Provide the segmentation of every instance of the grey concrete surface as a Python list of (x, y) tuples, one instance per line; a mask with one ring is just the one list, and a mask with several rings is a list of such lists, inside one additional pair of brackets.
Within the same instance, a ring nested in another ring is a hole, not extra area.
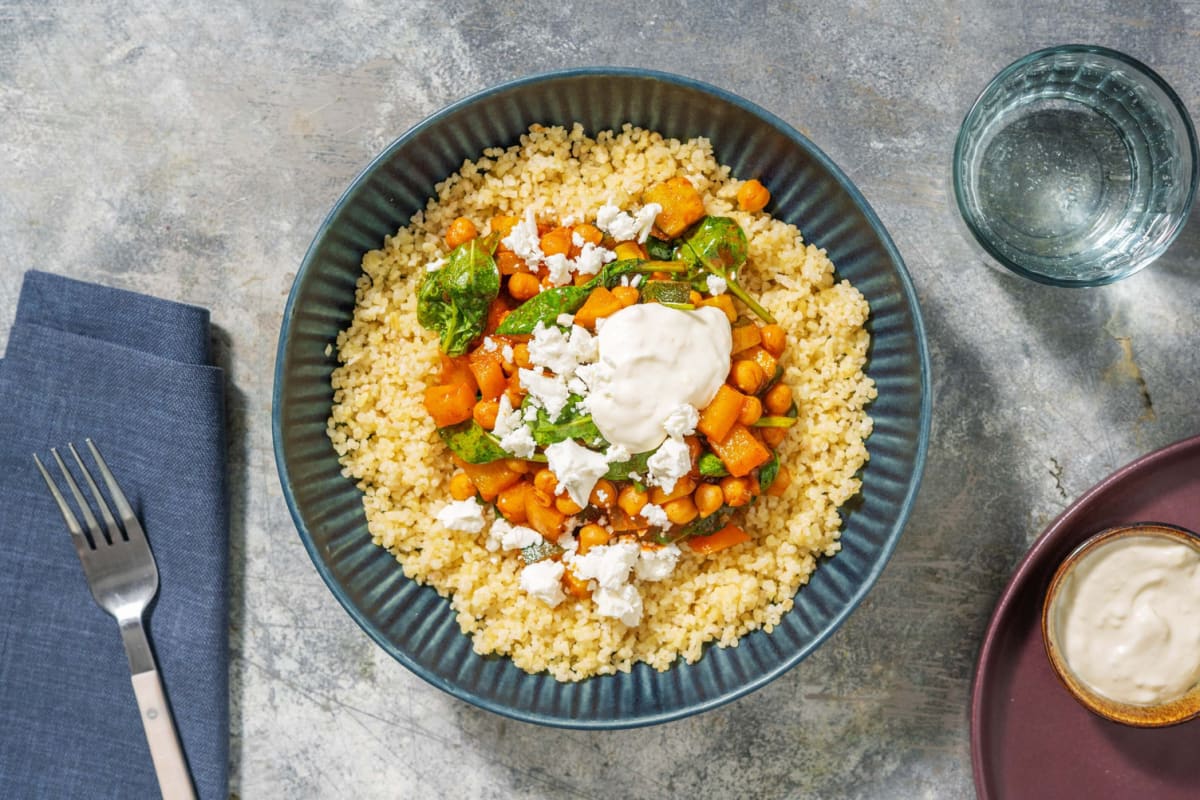
[[(996, 597), (1031, 541), (1069, 502), (1109, 472), (1142, 453), (1200, 432), (1200, 225), (1195, 218), (1163, 259), (1132, 279), (1098, 290), (1053, 290), (995, 271), (961, 233), (948, 188), (949, 158), (961, 116), (990, 75), (1038, 46), (1079, 40), (1123, 49), (1161, 71), (1192, 109), (1200, 108), (1200, 4), (1070, 0), (1045, 6), (1012, 0), (960, 2), (677, 3), (415, 2), (400, 3), (158, 2), (45, 4), (39, 0), (0, 0), (0, 345), (11, 320), (23, 271), (34, 266), (211, 307), (229, 383), (233, 478), (232, 791), (242, 797), (452, 798), (967, 797), (973, 793), (967, 714), (974, 659)], [(450, 698), (407, 672), (362, 635), (322, 584), (294, 532), (276, 478), (269, 437), (271, 370), (284, 298), (310, 238), (337, 195), (375, 153), (419, 119), (467, 93), (528, 73), (581, 65), (635, 65), (679, 72), (739, 93), (800, 128), (849, 173), (887, 225), (906, 259), (922, 303), (932, 355), (935, 414), (924, 488), (895, 556), (866, 602), (822, 648), (789, 674), (755, 694), (698, 718), (649, 729), (607, 733), (563, 732), (508, 721)]]

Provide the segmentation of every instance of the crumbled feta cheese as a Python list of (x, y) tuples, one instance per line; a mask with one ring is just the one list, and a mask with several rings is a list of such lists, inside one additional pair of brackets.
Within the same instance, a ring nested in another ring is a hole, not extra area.
[(574, 502), (581, 506), (587, 506), (589, 496), (596, 482), (607, 472), (608, 464), (603, 454), (586, 448), (571, 439), (549, 445), (545, 450), (549, 468), (557, 479), (560, 491), (564, 490)]
[(671, 524), (664, 509), (660, 506), (647, 502), (639, 513), (651, 526), (664, 529), (669, 528)]
[(610, 589), (617, 589), (626, 583), (632, 570), (637, 562), (640, 554), (640, 545), (633, 543), (619, 543), (611, 545), (598, 545), (589, 549), (586, 554), (574, 556), (570, 563), (576, 577), (583, 580), (595, 580), (600, 587)]
[(657, 203), (651, 203), (642, 207), (634, 216), (634, 222), (637, 229), (636, 240), (640, 243), (644, 243), (648, 237), (657, 217), (662, 212), (662, 206)]
[(554, 286), (563, 286), (572, 282), (572, 270), (575, 265), (565, 254), (558, 253), (545, 257), (544, 262), (547, 268), (550, 281)]
[(634, 240), (643, 243), (648, 236), (657, 216), (662, 210), (661, 205), (654, 203), (648, 204), (632, 215), (622, 211), (614, 205), (607, 203), (597, 210), (597, 226), (606, 231), (619, 241)]
[(669, 493), (674, 487), (678, 479), (688, 473), (691, 468), (691, 458), (690, 451), (686, 443), (681, 438), (668, 438), (647, 461), (649, 476), (648, 482), (652, 485), (660, 486)]
[(515, 356), (512, 345), (505, 343), (502, 348), (501, 351), (502, 358), (507, 362), (513, 363)]
[(726, 292), (728, 287), (726, 280), (719, 276), (710, 274), (706, 278), (706, 282), (709, 294), (714, 296), (722, 294)]
[(556, 317), (556, 324), (568, 328), (572, 326), (574, 321), (574, 314), (562, 313)]
[(566, 552), (568, 558), (578, 550), (578, 542), (573, 532), (568, 529), (557, 539), (556, 544)]
[(519, 581), (521, 589), (536, 598), (553, 608), (562, 602), (565, 597), (561, 583), (564, 567), (562, 563), (549, 559), (545, 559), (526, 566), (521, 570)]
[(426, 264), (425, 269), (428, 273), (436, 272), (446, 265), (447, 261), (445, 258), (439, 258)]
[(572, 242), (573, 246), (582, 248), (586, 242), (581, 235), (577, 232), (572, 232)]
[(521, 549), (544, 542), (543, 536), (533, 529), (525, 526), (513, 525), (499, 516), (493, 524), (493, 528), (503, 523), (500, 534), (502, 548), (508, 550)]
[(616, 259), (616, 252), (590, 242), (582, 245), (580, 253), (575, 260), (576, 273), (586, 275), (593, 275), (599, 272), (603, 265)]
[(680, 549), (674, 543), (661, 548), (645, 548), (640, 551), (639, 558), (635, 566), (635, 575), (639, 580), (653, 582), (664, 580), (672, 574), (681, 555)]
[(634, 586), (626, 584), (617, 589), (612, 590), (601, 587), (593, 594), (593, 599), (596, 605), (597, 612), (602, 616), (619, 618), (626, 626), (633, 627), (640, 623), (643, 612), (643, 603), (639, 592)]
[(532, 209), (527, 209), (524, 218), (514, 226), (508, 236), (502, 238), (502, 243), (508, 247), (518, 256), (525, 260), (528, 265), (532, 267), (544, 260), (544, 255), (540, 247), (540, 239), (538, 235), (536, 220)]
[(630, 459), (631, 455), (627, 449), (623, 446), (618, 444), (612, 444), (605, 453), (605, 459), (608, 463), (612, 463), (626, 461)]
[(493, 434), (499, 438), (501, 448), (517, 457), (528, 458), (535, 453), (536, 444), (528, 427), (524, 424), (525, 416), (522, 411), (513, 409), (507, 394), (501, 394)]
[(572, 325), (567, 333), (555, 326), (545, 326), (542, 322), (538, 322), (528, 346), (530, 360), (533, 366), (548, 369), (565, 382), (575, 375), (580, 364), (594, 361), (598, 356), (597, 343), (594, 336), (581, 326)]
[(691, 404), (683, 403), (678, 406), (669, 413), (663, 423), (664, 429), (670, 437), (677, 438), (693, 434), (700, 418), (698, 412)]
[(472, 533), (479, 533), (484, 527), (483, 507), (473, 498), (469, 498), (465, 500), (451, 502), (436, 514), (437, 521), (446, 528), (450, 530)]
[(492, 352), (498, 349), (497, 341), (489, 337), (486, 336), (481, 346), (484, 352)]
[(521, 368), (518, 373), (521, 386), (527, 391), (529, 399), (545, 410), (551, 421), (557, 421), (569, 399), (569, 393), (564, 378), (544, 375), (538, 370), (527, 369)]

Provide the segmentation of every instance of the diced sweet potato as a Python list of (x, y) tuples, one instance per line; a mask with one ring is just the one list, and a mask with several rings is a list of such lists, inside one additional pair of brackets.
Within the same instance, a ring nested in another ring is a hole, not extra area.
[(677, 177), (648, 188), (643, 196), (644, 203), (659, 203), (663, 209), (656, 217), (655, 225), (669, 240), (678, 237), (690, 226), (706, 216), (702, 197), (686, 177)]
[(500, 492), (516, 484), (522, 477), (521, 473), (511, 469), (504, 458), (496, 461), (479, 464), (471, 464), (458, 460), (459, 464), (466, 473), (478, 490), (481, 497), (485, 502), (493, 502), (498, 496)]
[(778, 360), (764, 348), (760, 346), (756, 346), (740, 354), (740, 359), (748, 359), (752, 360), (762, 368), (765, 382), (769, 383), (774, 379), (778, 366)]
[(562, 578), (562, 585), (565, 593), (573, 597), (580, 599), (584, 599), (590, 596), (591, 592), (588, 580), (577, 577), (568, 564), (564, 570)]
[(600, 318), (609, 316), (622, 308), (620, 301), (611, 291), (603, 286), (599, 286), (591, 291), (583, 305), (575, 314), (574, 324), (591, 329), (595, 328), (595, 321)]
[(712, 401), (700, 414), (697, 429), (711, 441), (723, 440), (737, 421), (746, 398), (743, 394), (724, 383), (718, 390)]
[(471, 372), (475, 379), (483, 400), (495, 400), (504, 392), (508, 385), (507, 378), (502, 367), (502, 356), (499, 347), (488, 351), (480, 347), (470, 354), (469, 364)]
[(525, 510), (528, 525), (550, 541), (555, 541), (561, 535), (567, 516), (556, 509), (553, 505), (546, 505), (541, 502), (533, 490), (526, 494)]
[(471, 418), (475, 400), (475, 390), (465, 382), (428, 387), (424, 394), (424, 405), (437, 427), (443, 427), (463, 422)]
[(732, 327), (731, 331), (732, 335), (732, 348), (731, 352), (735, 354), (760, 344), (762, 341), (761, 331), (757, 325), (751, 322), (743, 325), (739, 325)]
[(737, 312), (734, 306), (732, 297), (728, 294), (722, 294), (707, 298), (701, 301), (700, 305), (714, 307), (723, 311), (731, 324), (737, 319)]
[(709, 443), (713, 451), (720, 459), (732, 476), (739, 477), (747, 475), (755, 468), (767, 462), (771, 457), (770, 451), (754, 437), (746, 426), (736, 422), (723, 440), (710, 439)]
[(440, 353), (440, 366), (438, 376), (438, 383), (443, 385), (459, 383), (467, 383), (473, 392), (478, 388), (473, 375), (470, 370), (469, 357), (465, 355), (453, 357)]

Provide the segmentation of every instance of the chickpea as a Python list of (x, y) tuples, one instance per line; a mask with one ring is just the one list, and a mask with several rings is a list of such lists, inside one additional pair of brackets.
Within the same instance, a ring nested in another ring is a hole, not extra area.
[(699, 458), (703, 450), (703, 446), (698, 436), (690, 435), (683, 438), (688, 448), (690, 461), (694, 464)]
[(618, 496), (618, 506), (628, 515), (632, 517), (639, 514), (648, 501), (648, 493), (637, 489), (634, 485), (630, 484), (622, 489)]
[(513, 345), (513, 358), (514, 362), (518, 368), (531, 368), (531, 363), (529, 353), (528, 346), (524, 341)]
[(595, 485), (589, 497), (589, 504), (602, 508), (609, 509), (617, 502), (617, 493), (614, 485), (611, 481), (601, 478)]
[(786, 346), (787, 335), (784, 329), (779, 324), (769, 324), (763, 326), (760, 330), (763, 348), (776, 358), (780, 357)]
[(652, 487), (649, 492), (649, 501), (657, 505), (661, 505), (685, 495), (690, 495), (694, 489), (696, 484), (696, 480), (687, 474), (677, 480), (675, 484), (669, 492), (665, 491), (662, 487)]
[(495, 259), (498, 271), (502, 275), (512, 275), (521, 271), (524, 266), (524, 261), (512, 251), (508, 250), (505, 250), (496, 252)]
[(567, 566), (564, 571), (562, 579), (563, 588), (566, 593), (571, 596), (580, 599), (589, 597), (591, 592), (588, 586), (589, 580), (581, 579), (575, 575), (570, 566)]
[(583, 508), (573, 500), (569, 495), (564, 494), (556, 497), (555, 502), (555, 508), (560, 512), (568, 516), (579, 513)]
[(791, 408), (793, 399), (793, 393), (791, 387), (786, 384), (781, 382), (772, 387), (766, 394), (764, 398), (764, 405), (769, 412), (774, 415), (783, 415)]
[(623, 307), (627, 307), (637, 303), (640, 296), (639, 290), (635, 287), (625, 286), (618, 286), (611, 289), (612, 293)]
[(743, 402), (742, 408), (738, 418), (738, 422), (747, 426), (751, 425), (759, 419), (762, 415), (763, 409), (762, 403), (755, 395), (748, 395)]
[(534, 487), (552, 498), (556, 494), (558, 486), (557, 478), (549, 468), (543, 467), (536, 472), (534, 476)]
[(516, 300), (523, 301), (531, 298), (540, 292), (541, 286), (538, 278), (529, 273), (519, 272), (510, 276), (508, 282), (508, 293)]
[(702, 483), (696, 489), (693, 495), (693, 501), (701, 518), (709, 516), (720, 508), (724, 500), (724, 494), (720, 486), (712, 483)]
[(452, 476), (449, 487), (451, 496), (456, 500), (466, 500), (475, 496), (476, 492), (475, 486), (465, 472), (459, 471)]
[(770, 193), (762, 183), (756, 179), (747, 180), (738, 190), (736, 197), (739, 209), (748, 212), (756, 212), (762, 210), (770, 200)]
[(498, 414), (499, 403), (495, 400), (481, 400), (475, 404), (473, 411), (474, 420), (485, 430), (492, 430), (495, 426)]
[(499, 512), (510, 522), (517, 524), (523, 523), (527, 520), (525, 505), (526, 498), (532, 487), (527, 481), (522, 481), (501, 491), (496, 498), (496, 506)]
[(562, 227), (558, 227), (551, 230), (540, 237), (539, 244), (542, 251), (546, 256), (557, 255), (568, 255), (572, 246), (571, 229)]
[(507, 237), (515, 226), (520, 222), (520, 217), (509, 215), (497, 215), (492, 218), (490, 224), (490, 230), (494, 233), (498, 233), (503, 237)]
[(746, 394), (756, 394), (765, 381), (765, 374), (761, 366), (754, 361), (745, 359), (734, 362), (730, 375), (730, 382), (738, 389)]
[(698, 511), (691, 495), (685, 495), (663, 504), (663, 509), (667, 517), (672, 523), (682, 525), (689, 523), (697, 517)]
[(584, 554), (593, 547), (605, 545), (610, 541), (610, 533), (603, 527), (595, 523), (591, 523), (583, 526), (579, 531), (578, 536), (578, 551), (580, 555)]
[(727, 476), (721, 480), (720, 485), (723, 495), (725, 504), (731, 507), (742, 507), (751, 501), (752, 495), (750, 484), (750, 480), (744, 477)]
[(765, 427), (761, 429), (762, 440), (765, 444), (772, 449), (778, 448), (786, 436), (790, 428), (780, 427)]
[(477, 229), (473, 222), (465, 217), (458, 217), (451, 224), (447, 230), (444, 238), (446, 243), (449, 247), (454, 248), (477, 237), (478, 233)]

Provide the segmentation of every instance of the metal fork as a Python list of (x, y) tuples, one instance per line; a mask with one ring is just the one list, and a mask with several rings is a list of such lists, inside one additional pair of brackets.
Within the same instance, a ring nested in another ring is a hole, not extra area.
[(104, 460), (91, 439), (85, 439), (87, 445), (120, 517), (120, 526), (72, 443), (68, 446), (105, 524), (102, 529), (66, 465), (55, 448), (51, 452), (85, 521), (86, 533), (36, 453), (33, 458), (65, 520), (95, 602), (118, 622), (131, 670), (133, 686), (160, 789), (165, 800), (195, 797), (191, 781), (143, 622), (145, 609), (157, 592), (159, 579), (156, 564), (142, 527)]

